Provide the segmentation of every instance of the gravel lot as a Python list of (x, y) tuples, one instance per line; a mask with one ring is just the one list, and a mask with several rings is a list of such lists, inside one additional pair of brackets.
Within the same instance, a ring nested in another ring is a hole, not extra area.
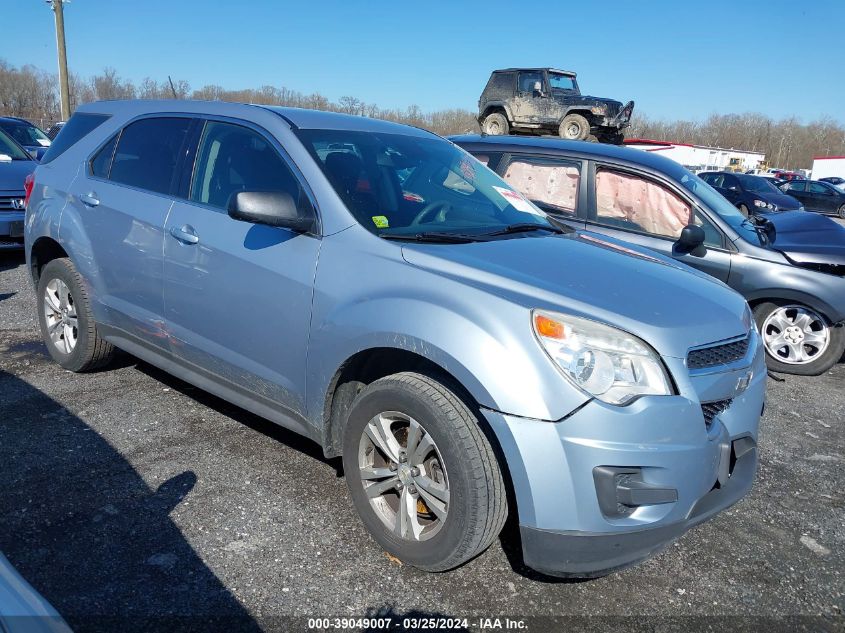
[[(153, 628), (164, 622), (132, 616), (232, 616), (233, 629), (305, 627), (305, 620), (277, 620), (279, 616), (359, 616), (381, 610), (466, 617), (493, 616), (747, 616), (746, 624), (769, 628), (807, 626), (807, 630), (842, 630), (845, 602), (845, 363), (818, 378), (787, 377), (783, 383), (770, 380), (768, 410), (761, 423), (761, 463), (753, 493), (733, 508), (681, 538), (663, 554), (633, 569), (588, 582), (562, 582), (536, 575), (522, 566), (509, 533), (479, 558), (452, 573), (429, 575), (391, 561), (367, 535), (350, 505), (338, 460), (325, 461), (319, 447), (127, 356), (109, 370), (81, 376), (65, 372), (50, 361), (38, 335), (31, 287), (20, 254), (0, 256), (0, 551), (79, 630), (107, 627), (93, 616), (121, 616), (121, 628)], [(663, 630), (689, 630), (692, 622), (713, 622), (715, 631), (741, 620), (682, 620), (664, 621)], [(764, 623), (754, 617), (826, 616), (802, 622), (777, 619)], [(587, 618), (579, 626), (597, 630), (602, 621)]]

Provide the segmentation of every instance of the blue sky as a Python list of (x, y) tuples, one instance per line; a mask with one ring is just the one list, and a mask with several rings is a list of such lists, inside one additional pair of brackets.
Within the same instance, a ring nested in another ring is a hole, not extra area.
[[(758, 111), (777, 118), (795, 115), (806, 122), (824, 114), (845, 122), (845, 39), (841, 35), (845, 4), (840, 0), (781, 1), (669, 0), (587, 3), (522, 0), (518, 2), (483, 1), (315, 0), (306, 3), (270, 0), (73, 0), (65, 9), (70, 69), (87, 77), (109, 66), (137, 82), (144, 77), (185, 79), (195, 88), (214, 83), (229, 89), (275, 85), (306, 92), (318, 91), (333, 100), (348, 94), (384, 107), (418, 105), (425, 110), (458, 107), (473, 109), (491, 69), (514, 66), (554, 66), (577, 70), (583, 92), (637, 102), (637, 109), (656, 117), (700, 119), (711, 113)], [(52, 13), (44, 0), (0, 0), (0, 24), (22, 25), (15, 40), (6, 29), (0, 45), (0, 57), (14, 65), (32, 64), (51, 71), (56, 68)], [(590, 5), (600, 16), (590, 21)]]

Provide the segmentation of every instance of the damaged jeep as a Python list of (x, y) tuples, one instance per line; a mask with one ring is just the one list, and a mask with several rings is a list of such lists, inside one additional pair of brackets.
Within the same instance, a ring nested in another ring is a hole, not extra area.
[(575, 72), (544, 68), (513, 68), (493, 71), (479, 101), (479, 121), (483, 133), (489, 135), (526, 134), (555, 134), (566, 140), (585, 140), (621, 145), (624, 137), (623, 131), (629, 125), (634, 106), (633, 100), (624, 105), (619, 101), (580, 94)]

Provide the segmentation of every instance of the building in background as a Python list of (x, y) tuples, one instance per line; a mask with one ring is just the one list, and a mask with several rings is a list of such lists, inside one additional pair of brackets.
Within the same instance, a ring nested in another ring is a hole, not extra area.
[(812, 169), (812, 178), (815, 180), (828, 177), (838, 177), (845, 178), (845, 156), (829, 156), (825, 157), (819, 156), (815, 156)]
[(739, 150), (654, 140), (633, 138), (624, 140), (626, 146), (646, 151), (659, 153), (681, 164), (694, 173), (705, 171), (722, 171), (726, 170), (744, 172), (748, 170), (766, 168), (765, 153)]

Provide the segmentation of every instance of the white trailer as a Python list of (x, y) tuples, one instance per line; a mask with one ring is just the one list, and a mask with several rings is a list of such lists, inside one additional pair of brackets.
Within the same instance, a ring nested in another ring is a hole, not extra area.
[(838, 177), (845, 178), (845, 156), (830, 156), (824, 157), (818, 156), (814, 158), (812, 170), (812, 178), (815, 180), (828, 177)]
[(759, 168), (765, 164), (765, 154), (761, 152), (756, 152), (741, 150), (646, 139), (625, 139), (625, 146), (652, 152), (658, 153), (679, 163), (695, 173), (703, 171), (718, 171), (728, 169), (745, 171)]

